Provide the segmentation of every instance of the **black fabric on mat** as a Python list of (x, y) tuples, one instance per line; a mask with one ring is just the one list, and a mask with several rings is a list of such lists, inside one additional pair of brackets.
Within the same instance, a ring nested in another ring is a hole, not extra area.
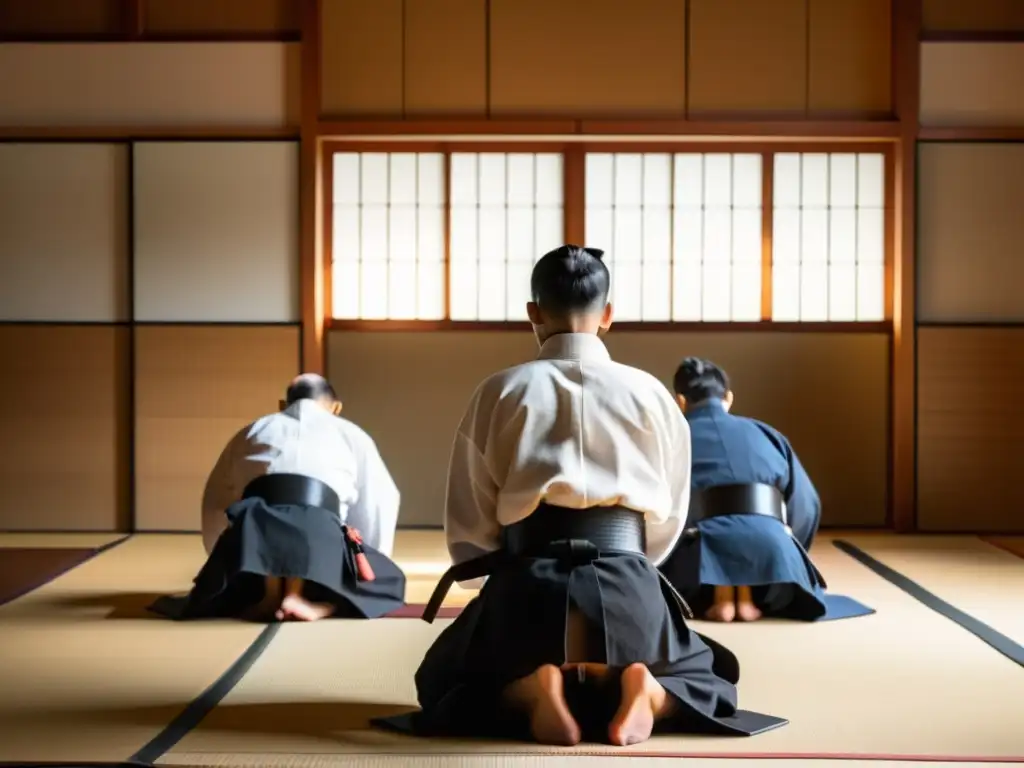
[(156, 736), (128, 759), (129, 763), (151, 765), (172, 749), (209, 714), (230, 692), (240, 681), (267, 648), (282, 625), (277, 623), (268, 625), (237, 660), (208, 688), (195, 699)]
[(940, 598), (904, 575), (881, 562), (854, 545), (844, 540), (833, 540), (834, 546), (935, 612), (952, 621), (1012, 661), (1024, 668), (1024, 647), (1005, 635)]

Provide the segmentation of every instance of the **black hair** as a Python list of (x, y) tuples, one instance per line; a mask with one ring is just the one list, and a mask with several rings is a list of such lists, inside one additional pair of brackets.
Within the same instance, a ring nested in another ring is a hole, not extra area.
[(290, 406), (296, 402), (303, 399), (317, 400), (324, 399), (337, 400), (336, 392), (330, 383), (323, 377), (317, 374), (302, 374), (289, 385), (286, 392), (286, 404)]
[(607, 267), (602, 260), (603, 250), (573, 245), (563, 245), (540, 258), (533, 268), (531, 279), (531, 292), (533, 301), (543, 310), (556, 316), (567, 316), (601, 309), (607, 302), (610, 286), (610, 275)]
[(693, 357), (688, 357), (681, 364), (674, 375), (673, 384), (675, 393), (684, 397), (688, 403), (695, 403), (710, 399), (723, 399), (731, 388), (729, 378), (724, 370), (709, 360)]

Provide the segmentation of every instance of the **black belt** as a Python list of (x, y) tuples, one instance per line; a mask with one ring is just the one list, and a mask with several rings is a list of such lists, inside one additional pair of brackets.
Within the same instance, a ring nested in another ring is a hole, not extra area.
[(261, 498), (269, 505), (281, 505), (312, 506), (321, 508), (340, 515), (341, 503), (338, 494), (329, 486), (321, 481), (307, 476), (295, 474), (268, 474), (256, 478), (247, 485), (243, 493), (243, 499), (254, 498)]
[(582, 564), (594, 560), (603, 552), (627, 553), (644, 556), (646, 549), (646, 531), (644, 515), (622, 507), (598, 507), (586, 509), (563, 508), (542, 503), (533, 513), (523, 520), (502, 529), (502, 549), (450, 567), (439, 581), (421, 617), (430, 624), (436, 616), (453, 583), (485, 577), (510, 566), (519, 558), (548, 557)]
[(689, 510), (688, 523), (692, 524), (715, 517), (739, 514), (759, 514), (774, 518), (785, 524), (787, 523), (784, 499), (780, 491), (773, 486), (761, 483), (721, 485), (692, 490)]
[[(687, 524), (692, 526), (704, 520), (723, 516), (743, 514), (756, 514), (774, 518), (788, 527), (784, 499), (781, 492), (773, 486), (760, 483), (713, 486), (692, 491)], [(827, 586), (827, 582), (790, 530), (790, 535), (795, 545), (803, 552), (805, 561), (812, 580), (816, 580), (824, 590)]]

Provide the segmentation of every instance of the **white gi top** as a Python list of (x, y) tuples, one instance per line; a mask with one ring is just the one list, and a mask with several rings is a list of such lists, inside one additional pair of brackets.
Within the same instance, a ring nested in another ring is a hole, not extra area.
[(445, 529), (450, 556), (455, 564), (500, 548), (500, 529), (526, 518), (541, 502), (574, 509), (618, 505), (646, 514), (648, 557), (658, 565), (672, 552), (684, 527), (689, 506), (691, 466), (690, 431), (684, 416), (666, 387), (649, 373), (612, 361), (603, 341), (591, 334), (559, 334), (546, 340), (537, 359), (492, 375), (479, 386), (456, 433), (449, 471)]
[(264, 474), (300, 474), (320, 480), (330, 486), (340, 497), (342, 521), (359, 530), (365, 543), (388, 556), (392, 553), (400, 501), (400, 495), (371, 437), (353, 422), (335, 416), (311, 400), (299, 400), (281, 412), (265, 416), (242, 429), (225, 447), (208, 479), (202, 500), (202, 524), (204, 544), (208, 553), (227, 525), (225, 509), (240, 500), (247, 483)]

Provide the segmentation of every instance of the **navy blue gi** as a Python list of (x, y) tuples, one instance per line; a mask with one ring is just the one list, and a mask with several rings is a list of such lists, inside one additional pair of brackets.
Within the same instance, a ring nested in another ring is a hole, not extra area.
[(663, 572), (701, 614), (711, 605), (714, 586), (751, 586), (755, 603), (765, 615), (804, 620), (837, 619), (869, 614), (875, 611), (847, 597), (826, 594), (807, 555), (820, 522), (821, 508), (818, 494), (787, 439), (781, 433), (762, 422), (728, 413), (721, 399), (711, 398), (686, 407), (692, 442), (692, 490), (735, 484), (764, 484), (779, 489), (786, 504), (786, 517), (793, 534), (779, 520), (763, 514), (733, 514), (703, 519), (681, 539), (675, 551), (662, 566)]

